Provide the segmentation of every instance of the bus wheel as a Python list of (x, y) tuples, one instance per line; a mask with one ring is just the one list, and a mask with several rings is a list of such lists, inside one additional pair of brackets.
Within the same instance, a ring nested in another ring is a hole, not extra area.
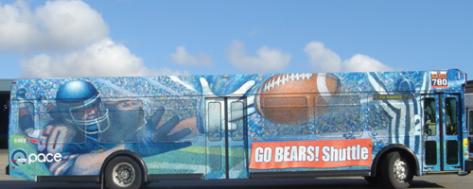
[(105, 169), (104, 175), (105, 183), (106, 188), (113, 189), (138, 189), (142, 186), (143, 182), (143, 171), (135, 160), (127, 156), (119, 156), (112, 159), (107, 165)]
[(381, 176), (383, 184), (389, 188), (400, 189), (408, 188), (411, 183), (413, 178), (413, 174), (411, 166), (406, 158), (402, 157), (399, 152), (390, 152), (386, 157), (381, 165)]

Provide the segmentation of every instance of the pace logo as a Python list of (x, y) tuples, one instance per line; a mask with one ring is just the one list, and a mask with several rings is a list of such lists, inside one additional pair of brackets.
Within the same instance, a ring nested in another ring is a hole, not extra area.
[(37, 163), (49, 163), (58, 162), (62, 161), (63, 157), (62, 154), (58, 153), (32, 153), (28, 155), (25, 151), (21, 150), (17, 150), (12, 153), (11, 158), (12, 163), (17, 166), (39, 162)]
[(13, 164), (13, 165), (18, 166), (23, 165), (27, 163), (27, 155), (25, 151), (21, 150), (15, 150), (11, 155), (10, 159)]
[(28, 164), (34, 163), (36, 162), (43, 163), (47, 163), (58, 162), (62, 160), (62, 155), (59, 153), (45, 153), (47, 154), (42, 153), (34, 154), (36, 153), (32, 153), (28, 155)]

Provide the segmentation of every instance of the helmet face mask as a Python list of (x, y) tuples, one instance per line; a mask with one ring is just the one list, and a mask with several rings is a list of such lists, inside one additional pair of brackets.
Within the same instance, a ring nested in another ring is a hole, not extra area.
[[(57, 97), (57, 105), (61, 112), (65, 121), (75, 126), (80, 130), (87, 134), (98, 134), (108, 130), (110, 126), (109, 111), (102, 102), (99, 94), (93, 85), (88, 82), (82, 81), (72, 81), (65, 84), (59, 89)], [(80, 95), (80, 98), (73, 98), (77, 95)]]
[(83, 131), (88, 134), (95, 134), (103, 132), (107, 130), (110, 126), (108, 118), (109, 116), (109, 110), (106, 108), (104, 106), (100, 99), (99, 94), (97, 96), (91, 99), (86, 100), (83, 104), (75, 106), (70, 107), (68, 113), (69, 114), (66, 119), (69, 122), (79, 127), (79, 129)]

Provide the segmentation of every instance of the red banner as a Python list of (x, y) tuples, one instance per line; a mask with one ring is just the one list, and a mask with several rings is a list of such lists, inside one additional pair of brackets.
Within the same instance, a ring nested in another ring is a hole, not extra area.
[(371, 139), (355, 139), (351, 140), (324, 140), (302, 141), (268, 142), (254, 142), (252, 145), (250, 169), (272, 169), (295, 168), (330, 168), (350, 166), (371, 166), (372, 158), (372, 143)]

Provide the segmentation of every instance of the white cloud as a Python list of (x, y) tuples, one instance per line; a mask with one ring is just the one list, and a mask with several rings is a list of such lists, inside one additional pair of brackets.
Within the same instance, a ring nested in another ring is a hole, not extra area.
[(345, 61), (344, 66), (345, 66), (345, 70), (350, 71), (358, 72), (373, 71), (387, 71), (392, 70), (391, 68), (383, 64), (379, 61), (373, 58), (366, 55), (360, 54), (356, 54), (349, 59)]
[(344, 61), (343, 62), (339, 55), (328, 48), (322, 43), (317, 41), (312, 41), (307, 44), (304, 50), (309, 57), (309, 62), (314, 67), (317, 72), (356, 72), (379, 71), (387, 71), (392, 70), (390, 67), (385, 65), (379, 61), (373, 58), (366, 55), (360, 54), (356, 54), (349, 59)]
[(324, 44), (320, 42), (319, 42), (314, 41), (307, 44), (304, 49), (305, 53), (309, 56), (310, 60), (310, 63), (318, 70), (325, 72), (333, 72), (340, 71), (342, 68), (341, 58), (334, 52), (330, 49), (326, 48)]
[(153, 74), (142, 62), (142, 60), (130, 52), (127, 47), (121, 44), (118, 44), (108, 39), (104, 39), (83, 49), (60, 55), (56, 55), (40, 54), (24, 61), (21, 64), (24, 76), (48, 77), (53, 76), (122, 76), (145, 75)]
[(60, 48), (67, 47), (77, 47), (94, 42), (107, 36), (107, 27), (100, 14), (85, 3), (81, 1), (49, 1), (43, 6), (38, 8), (36, 12), (38, 19), (38, 24), (42, 24), (44, 30), (47, 35), (47, 39), (51, 45), (54, 45)]
[(184, 46), (177, 46), (175, 52), (171, 54), (171, 58), (174, 63), (181, 65), (210, 65), (212, 61), (211, 60), (210, 56), (207, 55), (202, 53), (193, 55), (194, 54), (190, 54)]
[(37, 28), (34, 24), (34, 17), (29, 9), (28, 5), (22, 2), (16, 2), (16, 3), (4, 5), (0, 4), (0, 49), (11, 50), (24, 50), (30, 45), (38, 43), (38, 38), (39, 32)]
[(23, 77), (78, 76), (113, 76), (146, 75), (158, 73), (160, 69), (153, 71), (145, 66), (140, 58), (133, 54), (125, 45), (117, 43), (108, 37), (107, 26), (100, 14), (83, 1), (77, 0), (62, 0), (58, 1), (48, 1), (34, 9), (30, 7), (26, 1), (19, 1), (9, 4), (0, 5), (0, 50), (23, 53), (31, 57), (24, 60), (20, 63)]
[(247, 54), (243, 43), (236, 41), (230, 46), (229, 53), (229, 58), (232, 65), (237, 68), (244, 71), (257, 72), (273, 71), (280, 70), (287, 66), (291, 60), (291, 56), (287, 53), (282, 52), (281, 50), (269, 48), (265, 46), (259, 48), (256, 53), (256, 56), (252, 56)]
[(11, 4), (0, 4), (0, 50), (26, 52), (43, 50), (61, 50), (79, 48), (88, 45), (104, 38), (107, 36), (107, 27), (100, 14), (85, 3), (81, 1), (49, 1), (33, 10), (25, 1), (18, 1)]

